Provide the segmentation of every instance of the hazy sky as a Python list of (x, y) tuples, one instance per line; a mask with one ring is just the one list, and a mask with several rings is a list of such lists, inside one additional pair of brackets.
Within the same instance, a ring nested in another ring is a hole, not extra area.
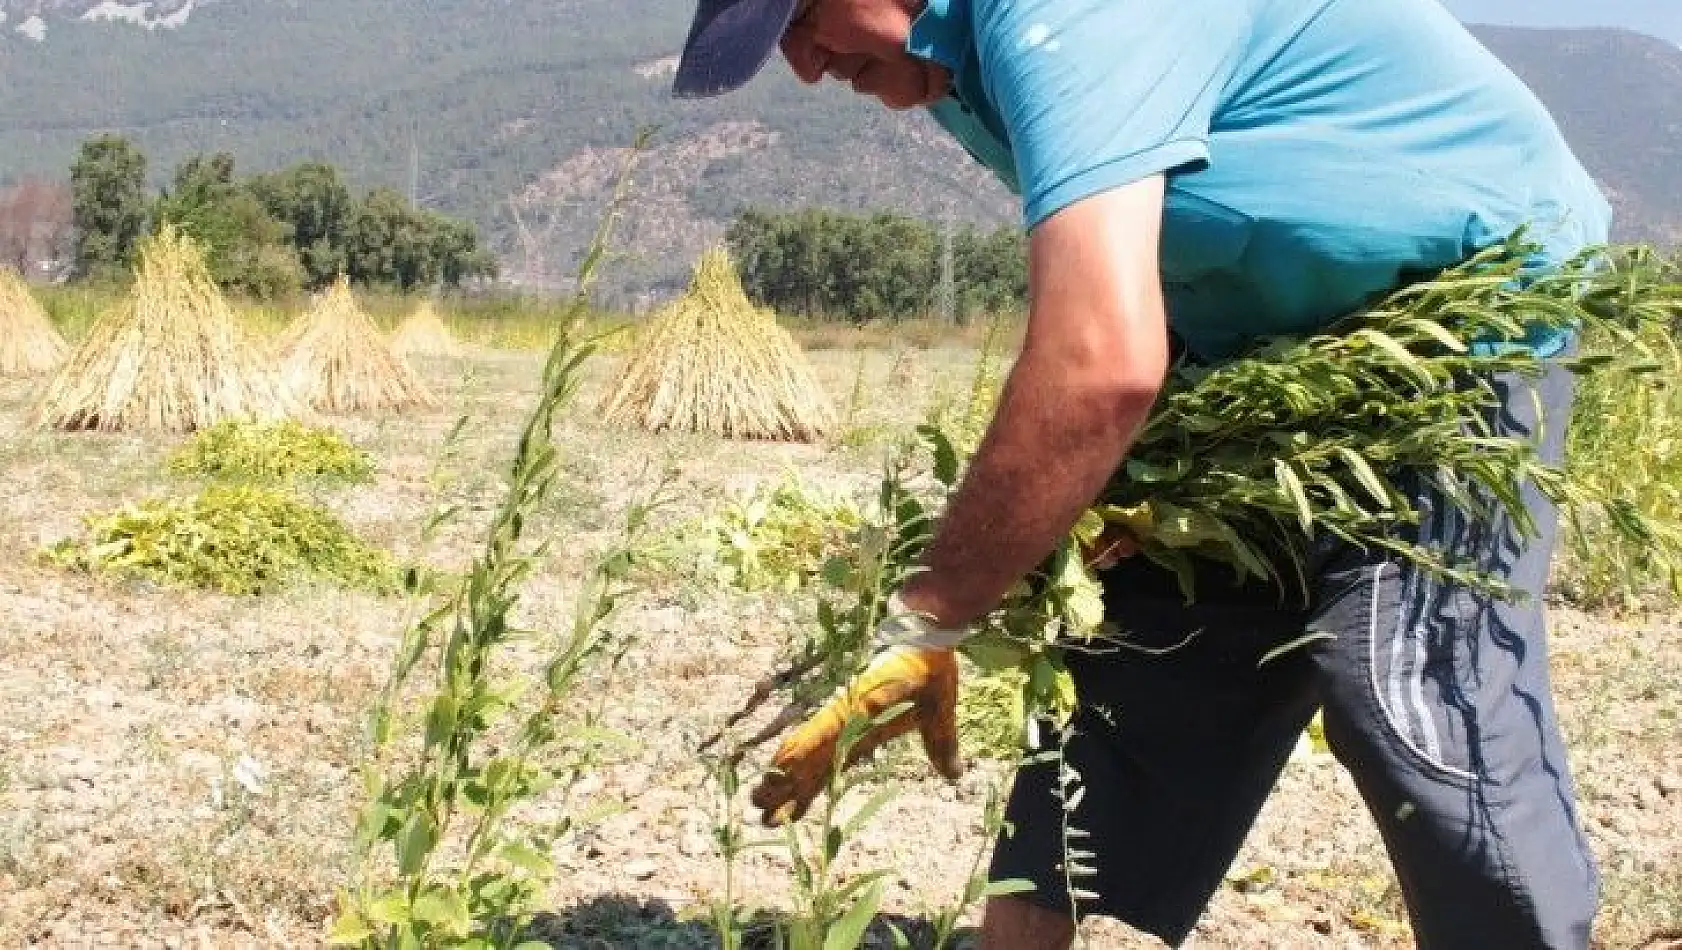
[(1442, 0), (1448, 7), (1463, 19), (1472, 22), (1527, 26), (1615, 26), (1646, 32), (1682, 45), (1682, 0)]

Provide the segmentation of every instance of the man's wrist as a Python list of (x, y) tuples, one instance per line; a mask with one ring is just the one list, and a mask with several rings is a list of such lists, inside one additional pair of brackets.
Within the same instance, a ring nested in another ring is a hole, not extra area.
[(973, 631), (969, 625), (949, 626), (941, 625), (934, 617), (907, 603), (902, 593), (896, 593), (889, 598), (883, 617), (876, 630), (876, 644), (879, 648), (908, 647), (920, 649), (954, 649), (967, 640)]
[(906, 607), (927, 619), (934, 626), (944, 628), (955, 628), (965, 626), (970, 619), (953, 601), (948, 592), (927, 571), (913, 575), (904, 585), (897, 595)]

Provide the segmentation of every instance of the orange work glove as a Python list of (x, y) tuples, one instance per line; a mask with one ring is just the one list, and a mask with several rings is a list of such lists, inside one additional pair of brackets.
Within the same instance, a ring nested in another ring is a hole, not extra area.
[(771, 761), (773, 768), (752, 793), (751, 802), (763, 811), (762, 821), (771, 827), (801, 818), (817, 795), (827, 787), (841, 734), (847, 722), (855, 716), (872, 719), (902, 704), (911, 705), (890, 721), (868, 731), (851, 749), (845, 765), (850, 766), (884, 743), (916, 730), (920, 733), (926, 753), (935, 770), (951, 781), (962, 775), (956, 721), (958, 672), (953, 649), (898, 645), (880, 650), (862, 673), (802, 725), (783, 743)]

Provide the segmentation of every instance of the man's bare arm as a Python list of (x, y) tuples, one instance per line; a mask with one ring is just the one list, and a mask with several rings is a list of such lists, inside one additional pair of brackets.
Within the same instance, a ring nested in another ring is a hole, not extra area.
[(1165, 185), (1161, 175), (1075, 203), (1037, 226), (1030, 241), (1031, 308), (1025, 341), (992, 423), (925, 559), (926, 571), (913, 578), (901, 596), (908, 607), (931, 616), (938, 625), (954, 627), (974, 621), (993, 609), (1008, 589), (1053, 550), (1119, 466), (1160, 391), (1168, 360), (1166, 320), (1159, 275), (1158, 243)]

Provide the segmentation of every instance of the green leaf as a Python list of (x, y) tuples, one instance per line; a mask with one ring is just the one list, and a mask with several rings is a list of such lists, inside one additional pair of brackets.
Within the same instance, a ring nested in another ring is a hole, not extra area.
[(934, 426), (922, 426), (919, 430), (932, 452), (934, 461), (932, 474), (941, 485), (948, 488), (954, 487), (958, 479), (960, 464), (957, 452), (950, 439), (942, 430)]
[(1256, 662), (1257, 667), (1262, 667), (1282, 656), (1313, 643), (1336, 639), (1333, 634), (1321, 631), (1311, 631), (1303, 635), (1293, 639), (1270, 650)]
[(897, 793), (895, 788), (888, 786), (877, 791), (846, 821), (841, 830), (844, 838), (850, 839), (856, 836)]
[(374, 937), (374, 930), (367, 920), (355, 911), (347, 911), (334, 918), (327, 936), (329, 946), (357, 946)]
[(399, 836), (397, 851), (399, 870), (402, 875), (410, 876), (419, 872), (437, 843), (436, 828), (430, 816), (423, 810), (418, 808), (412, 812)]
[(390, 926), (399, 926), (407, 923), (410, 918), (409, 903), (405, 894), (399, 891), (394, 891), (383, 894), (368, 904), (366, 910), (367, 917), (375, 923)]
[(1280, 486), (1286, 493), (1296, 508), (1300, 526), (1305, 533), (1312, 533), (1314, 528), (1314, 512), (1306, 491), (1300, 478), (1288, 462), (1281, 459), (1275, 461), (1275, 475)]
[(856, 950), (861, 946), (864, 935), (875, 916), (881, 901), (883, 885), (882, 881), (876, 881), (866, 893), (829, 927), (822, 946), (823, 950)]
[(453, 890), (442, 887), (434, 887), (426, 890), (415, 900), (412, 911), (413, 918), (452, 935), (464, 937), (473, 924), (466, 904)]
[(1391, 495), (1384, 482), (1360, 453), (1347, 446), (1340, 446), (1336, 450), (1357, 480), (1373, 501), (1385, 509), (1392, 508)]
[(1020, 878), (988, 882), (981, 895), (985, 897), (1005, 897), (1032, 892), (1037, 888), (1032, 881)]
[(425, 734), (425, 743), (429, 748), (444, 744), (453, 736), (456, 726), (457, 707), (454, 697), (446, 693), (437, 696), (428, 713)]
[(540, 878), (547, 878), (554, 873), (554, 864), (548, 856), (527, 844), (519, 842), (511, 842), (497, 852), (502, 859), (512, 865)]
[(1440, 324), (1431, 320), (1419, 318), (1412, 318), (1402, 321), (1404, 325), (1432, 338), (1453, 353), (1465, 353), (1468, 349), (1467, 344), (1462, 340)]

